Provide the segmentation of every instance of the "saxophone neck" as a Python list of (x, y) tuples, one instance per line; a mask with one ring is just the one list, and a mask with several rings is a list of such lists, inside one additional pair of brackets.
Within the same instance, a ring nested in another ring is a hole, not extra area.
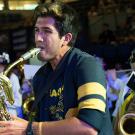
[(5, 76), (8, 76), (8, 74), (11, 70), (13, 68), (17, 65), (24, 61), (29, 59), (30, 58), (34, 57), (40, 52), (40, 48), (34, 48), (30, 50), (24, 54), (16, 61), (10, 65), (8, 67), (3, 73)]
[(10, 65), (4, 70), (3, 75), (8, 76), (11, 71), (14, 67), (22, 62), (23, 62), (23, 58), (19, 58), (19, 59)]

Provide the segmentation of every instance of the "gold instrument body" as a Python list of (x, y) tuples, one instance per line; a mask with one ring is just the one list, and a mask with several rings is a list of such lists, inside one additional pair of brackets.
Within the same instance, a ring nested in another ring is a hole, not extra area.
[[(12, 89), (12, 85), (8, 77), (9, 74), (12, 69), (17, 65), (30, 58), (35, 56), (39, 53), (40, 49), (39, 48), (35, 48), (33, 49), (32, 49), (23, 55), (16, 61), (10, 65), (8, 67), (4, 72), (0, 73), (0, 120), (4, 121), (11, 120), (12, 120), (9, 113), (8, 112), (6, 108), (5, 100), (7, 100), (12, 106), (14, 102), (13, 92)], [(4, 91), (4, 95), (3, 93)]]
[(24, 98), (23, 105), (23, 112), (25, 116), (26, 114), (26, 119), (29, 119), (31, 117), (35, 118), (33, 117), (36, 115), (36, 111), (34, 110), (32, 111), (31, 109), (35, 100), (34, 93), (33, 92), (33, 88), (32, 84), (30, 80), (25, 80), (25, 84), (27, 85), (28, 88), (29, 86), (30, 92), (27, 93)]
[(128, 97), (127, 97), (122, 105), (120, 113), (120, 117), (119, 115), (120, 118), (118, 122), (118, 135), (135, 135), (135, 94), (133, 90)]
[[(6, 75), (6, 73), (5, 75), (3, 71), (0, 75), (0, 120), (4, 121), (9, 120), (11, 120), (11, 118), (8, 112), (7, 111), (5, 102), (5, 98), (6, 96), (6, 100), (12, 105), (13, 105), (14, 101), (12, 89), (12, 85), (9, 79)], [(4, 91), (4, 94), (1, 92)]]
[(128, 113), (124, 115), (121, 117), (119, 124), (120, 134), (121, 135), (135, 135), (135, 114), (133, 113)]
[[(34, 102), (35, 98), (33, 94), (32, 94), (28, 96), (25, 100), (23, 104), (23, 108), (24, 114), (26, 114), (27, 117), (30, 117), (28, 115)], [(31, 117), (34, 117), (36, 114), (36, 112), (34, 111), (32, 112), (31, 113)], [(30, 118), (26, 118), (28, 119)]]

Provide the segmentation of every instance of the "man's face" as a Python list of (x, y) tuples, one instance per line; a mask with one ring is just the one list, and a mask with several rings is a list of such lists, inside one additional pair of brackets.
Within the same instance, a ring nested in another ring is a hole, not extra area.
[(36, 22), (35, 27), (35, 39), (36, 47), (41, 48), (41, 50), (39, 54), (38, 58), (43, 61), (49, 61), (53, 59), (55, 59), (55, 57), (59, 55), (63, 42), (63, 38), (61, 38), (60, 39), (59, 34), (57, 30), (54, 25), (55, 24), (55, 20), (53, 18), (49, 17), (39, 17)]

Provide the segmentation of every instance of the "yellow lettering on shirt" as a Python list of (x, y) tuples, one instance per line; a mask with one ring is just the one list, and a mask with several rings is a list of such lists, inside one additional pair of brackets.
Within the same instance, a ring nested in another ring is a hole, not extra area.
[(50, 92), (50, 97), (56, 97), (60, 96), (64, 89), (63, 85), (62, 87), (61, 87), (57, 90), (53, 89), (51, 93)]

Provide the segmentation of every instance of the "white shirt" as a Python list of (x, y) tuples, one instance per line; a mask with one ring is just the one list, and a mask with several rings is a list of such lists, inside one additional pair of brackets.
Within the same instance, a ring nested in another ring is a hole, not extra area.
[(117, 80), (116, 82), (119, 87), (120, 91), (117, 102), (116, 103), (114, 111), (112, 115), (112, 116), (116, 117), (117, 113), (118, 113), (119, 109), (123, 103), (125, 99), (124, 98), (128, 91), (129, 91), (129, 87), (127, 85), (128, 77), (129, 76), (125, 75), (120, 79), (119, 80), (119, 84)]
[(7, 101), (6, 100), (7, 108), (7, 109), (10, 114), (17, 115), (17, 107), (21, 107), (22, 105), (22, 95), (20, 89), (20, 85), (19, 80), (16, 74), (12, 73), (10, 76), (10, 78), (9, 78), (12, 85), (13, 94), (14, 98), (14, 104), (13, 105), (9, 105), (11, 104)]

